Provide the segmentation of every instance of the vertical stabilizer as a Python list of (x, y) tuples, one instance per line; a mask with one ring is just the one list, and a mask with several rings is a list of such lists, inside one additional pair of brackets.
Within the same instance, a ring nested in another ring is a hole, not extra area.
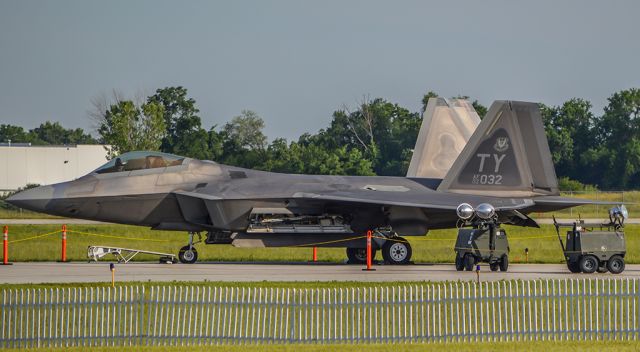
[(424, 113), (422, 123), (406, 177), (435, 178), (443, 179), (446, 174), (462, 150), (480, 122), (480, 118), (473, 107), (468, 101), (461, 99), (453, 99), (449, 101), (443, 98), (430, 98)]
[(520, 196), (553, 195), (559, 194), (557, 180), (538, 104), (534, 103), (507, 101), (495, 101), (438, 188), (439, 191), (462, 192), (467, 193), (498, 196)]

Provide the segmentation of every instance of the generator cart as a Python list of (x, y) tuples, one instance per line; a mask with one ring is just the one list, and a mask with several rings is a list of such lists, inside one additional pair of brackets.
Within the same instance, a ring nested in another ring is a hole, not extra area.
[[(601, 273), (610, 272), (614, 274), (621, 274), (625, 268), (625, 262), (626, 246), (624, 232), (624, 221), (628, 214), (624, 206), (618, 206), (609, 211), (609, 223), (595, 224), (588, 224), (581, 220), (569, 223), (558, 223), (554, 216), (554, 223), (560, 244), (565, 257), (568, 269), (573, 273), (593, 273), (597, 271)], [(564, 243), (560, 234), (560, 228), (570, 228), (566, 233), (566, 243)]]
[(455, 247), (456, 256), (455, 263), (456, 270), (461, 271), (463, 270), (472, 271), (476, 263), (482, 262), (489, 263), (491, 271), (508, 271), (508, 258), (509, 248), (506, 231), (495, 224), (487, 224), (471, 229), (459, 229)]

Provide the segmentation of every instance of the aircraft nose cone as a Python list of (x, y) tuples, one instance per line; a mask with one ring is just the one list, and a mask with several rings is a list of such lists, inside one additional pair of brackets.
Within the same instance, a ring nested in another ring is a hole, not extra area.
[(13, 195), (6, 199), (7, 202), (13, 205), (23, 208), (39, 212), (44, 211), (45, 207), (53, 197), (54, 189), (52, 186), (42, 186), (22, 191)]

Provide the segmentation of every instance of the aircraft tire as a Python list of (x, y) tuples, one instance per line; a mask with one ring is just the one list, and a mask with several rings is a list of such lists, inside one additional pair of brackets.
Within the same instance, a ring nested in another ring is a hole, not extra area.
[(494, 262), (496, 263), (490, 263), (490, 270), (494, 272), (499, 270), (500, 266), (500, 263), (498, 262)]
[(607, 269), (613, 274), (619, 274), (623, 272), (625, 268), (625, 264), (624, 260), (621, 256), (617, 255), (613, 255), (609, 260), (607, 264)]
[(580, 260), (579, 265), (582, 272), (588, 274), (593, 273), (597, 270), (599, 266), (599, 262), (597, 258), (595, 256), (591, 255), (584, 255)]
[(455, 267), (457, 271), (463, 271), (464, 269), (464, 262), (462, 257), (461, 257), (456, 253), (455, 263)]
[(509, 262), (508, 257), (507, 255), (503, 255), (500, 262), (499, 263), (499, 269), (504, 272), (508, 271)]
[(411, 258), (412, 254), (412, 250), (411, 246), (407, 240), (401, 237), (395, 237), (387, 240), (384, 244), (382, 248), (382, 253), (385, 263), (393, 265), (401, 265), (408, 264)]
[(465, 254), (463, 259), (464, 263), (465, 270), (469, 271), (473, 271), (475, 263), (475, 258), (472, 254), (466, 253), (468, 254)]
[(180, 262), (186, 264), (192, 264), (196, 262), (198, 257), (198, 254), (196, 249), (187, 245), (187, 246), (182, 247), (179, 252), (178, 257)]
[[(346, 248), (346, 252), (348, 260), (348, 263), (353, 264), (366, 264), (366, 248)], [(375, 258), (377, 250), (374, 248), (372, 248), (372, 262)]]

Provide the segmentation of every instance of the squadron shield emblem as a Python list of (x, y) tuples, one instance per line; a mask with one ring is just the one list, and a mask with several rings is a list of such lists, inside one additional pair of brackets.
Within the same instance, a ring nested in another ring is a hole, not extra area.
[(505, 152), (509, 147), (509, 138), (507, 137), (498, 137), (493, 147), (497, 152)]

